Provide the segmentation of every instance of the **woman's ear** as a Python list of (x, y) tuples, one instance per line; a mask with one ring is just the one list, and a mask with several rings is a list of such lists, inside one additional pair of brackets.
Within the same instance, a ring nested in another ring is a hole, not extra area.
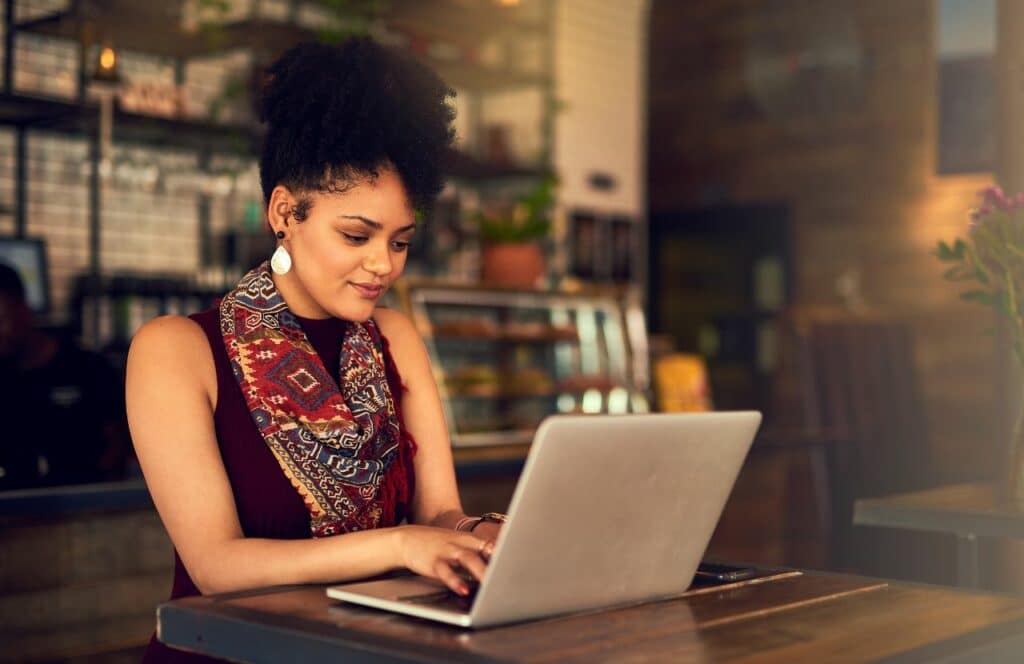
[(276, 233), (281, 232), (288, 233), (289, 229), (291, 213), (297, 202), (296, 198), (288, 188), (282, 185), (278, 185), (273, 189), (267, 209), (267, 216), (272, 232)]

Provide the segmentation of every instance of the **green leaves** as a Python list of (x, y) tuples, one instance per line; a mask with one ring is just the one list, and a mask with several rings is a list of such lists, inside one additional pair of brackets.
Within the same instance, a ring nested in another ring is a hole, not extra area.
[(996, 296), (993, 294), (985, 291), (973, 290), (961, 293), (960, 298), (965, 301), (971, 301), (990, 306), (994, 305), (996, 301)]
[(952, 281), (962, 281), (966, 280), (977, 279), (977, 275), (976, 272), (972, 272), (967, 266), (961, 265), (954, 265), (943, 272), (943, 277)]
[(489, 214), (481, 213), (476, 216), (482, 241), (494, 243), (517, 243), (533, 241), (546, 237), (551, 227), (550, 213), (554, 199), (557, 180), (553, 177), (545, 177), (535, 187), (517, 199), (508, 212), (497, 214)]
[(950, 265), (943, 271), (943, 278), (956, 282), (976, 282), (980, 287), (960, 293), (962, 301), (973, 302), (993, 308), (996, 312), (1009, 318), (1020, 325), (1020, 315), (1015, 275), (1009, 263), (1024, 260), (1024, 250), (1011, 242), (1002, 240), (1008, 236), (996, 234), (989, 229), (979, 229), (966, 241), (958, 238), (951, 244), (940, 240), (932, 253), (942, 262)]
[(1019, 318), (1015, 293), (1005, 290), (993, 292), (978, 290), (970, 290), (960, 294), (960, 298), (965, 301), (974, 302), (991, 307), (998, 313), (1011, 319), (1015, 319)]
[(957, 239), (953, 246), (948, 245), (945, 241), (939, 241), (937, 248), (933, 253), (943, 262), (962, 261), (967, 247), (965, 242), (961, 239)]

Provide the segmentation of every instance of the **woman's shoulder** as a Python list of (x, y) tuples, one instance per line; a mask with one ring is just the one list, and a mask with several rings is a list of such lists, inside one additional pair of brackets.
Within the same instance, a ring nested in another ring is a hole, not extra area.
[(175, 315), (166, 315), (152, 319), (143, 325), (135, 334), (131, 344), (133, 348), (137, 346), (146, 348), (171, 346), (177, 348), (186, 348), (200, 341), (205, 342), (205, 336), (200, 322), (189, 316)]
[(395, 369), (402, 379), (403, 383), (409, 384), (418, 383), (424, 373), (430, 371), (428, 355), (423, 339), (412, 321), (404, 314), (393, 309), (380, 308), (376, 311), (373, 318), (384, 340), (385, 353), (394, 364)]
[(373, 319), (381, 333), (392, 345), (415, 338), (419, 339), (419, 334), (411, 320), (404, 314), (398, 310), (381, 307), (374, 312)]
[(190, 317), (175, 315), (169, 315), (152, 319), (141, 327), (133, 338), (129, 352), (129, 365), (134, 365), (144, 371), (166, 371), (195, 373), (206, 378), (206, 374), (213, 369), (213, 364), (210, 346), (205, 332), (200, 323)]

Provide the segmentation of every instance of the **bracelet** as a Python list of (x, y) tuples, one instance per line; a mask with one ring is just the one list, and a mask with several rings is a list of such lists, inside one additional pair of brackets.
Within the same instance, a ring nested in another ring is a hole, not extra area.
[[(454, 527), (454, 530), (458, 531), (462, 531), (471, 532), (472, 528), (480, 521), (478, 517), (465, 516), (460, 518)], [(469, 528), (465, 527), (471, 523), (474, 525)]]
[(484, 522), (497, 523), (504, 523), (508, 520), (505, 514), (494, 512), (489, 512), (480, 516), (474, 524), (469, 528), (469, 532), (473, 532), (477, 526)]

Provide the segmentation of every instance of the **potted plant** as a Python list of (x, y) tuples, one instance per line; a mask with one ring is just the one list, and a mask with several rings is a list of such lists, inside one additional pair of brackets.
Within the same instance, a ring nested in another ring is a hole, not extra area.
[(478, 214), (477, 219), (482, 246), (481, 257), (481, 278), (484, 283), (523, 288), (536, 287), (545, 272), (544, 248), (541, 243), (547, 236), (551, 227), (550, 215), (556, 183), (555, 177), (548, 177), (539, 182), (537, 186), (511, 203), (493, 205)]

